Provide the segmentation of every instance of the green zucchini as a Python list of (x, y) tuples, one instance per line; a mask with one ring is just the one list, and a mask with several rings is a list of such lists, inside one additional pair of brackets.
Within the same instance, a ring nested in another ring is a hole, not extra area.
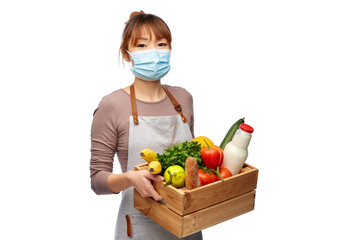
[(232, 141), (233, 138), (237, 130), (239, 129), (240, 125), (240, 124), (244, 123), (244, 119), (246, 118), (241, 118), (232, 125), (227, 133), (224, 138), (220, 145), (220, 147), (223, 151), (224, 149), (229, 142)]

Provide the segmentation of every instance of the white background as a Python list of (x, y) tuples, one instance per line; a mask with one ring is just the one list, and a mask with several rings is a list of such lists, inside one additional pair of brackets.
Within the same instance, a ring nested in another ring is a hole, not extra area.
[[(132, 83), (133, 77), (127, 63), (123, 66), (118, 55), (123, 27), (132, 11), (141, 10), (161, 16), (169, 26), (174, 37), (171, 64), (172, 69), (162, 82), (167, 84), (182, 86), (191, 92), (194, 98), (196, 136), (204, 135), (210, 138), (218, 145), (231, 125), (242, 116), (255, 130), (250, 145), (248, 163), (259, 168), (259, 175), (255, 210), (251, 212), (203, 231), (204, 239), (246, 239), (257, 238), (290, 239), (309, 238), (340, 239), (340, 139), (340, 87), (337, 83), (341, 78), (341, 9), (339, 1), (305, 1), (301, 0), (269, 1), (80, 1), (73, 0), (45, 1), (8, 1), (0, 2), (0, 58), (1, 150), (0, 199), (1, 239), (113, 239), (115, 222), (120, 196), (97, 196), (90, 188), (89, 168), (92, 113), (103, 96)], [(115, 161), (114, 172), (119, 172), (119, 163)]]

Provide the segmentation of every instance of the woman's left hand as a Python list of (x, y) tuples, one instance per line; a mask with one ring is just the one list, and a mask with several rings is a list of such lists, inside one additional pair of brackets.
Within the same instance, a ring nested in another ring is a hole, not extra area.
[(131, 171), (129, 177), (132, 184), (141, 195), (143, 197), (151, 197), (155, 200), (158, 201), (162, 200), (162, 196), (159, 195), (154, 188), (151, 182), (152, 180), (154, 181), (161, 182), (165, 179), (162, 176), (158, 175), (154, 175), (149, 172), (149, 171), (145, 170), (142, 170), (138, 171)]

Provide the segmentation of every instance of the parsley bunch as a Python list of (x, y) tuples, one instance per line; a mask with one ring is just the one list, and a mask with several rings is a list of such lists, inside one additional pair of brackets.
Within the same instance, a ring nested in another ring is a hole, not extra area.
[(162, 171), (166, 170), (169, 166), (178, 165), (184, 168), (185, 170), (185, 162), (188, 157), (192, 157), (196, 159), (197, 160), (198, 168), (202, 168), (204, 166), (200, 155), (201, 145), (199, 142), (195, 141), (191, 141), (191, 142), (186, 141), (181, 143), (177, 145), (164, 150), (166, 151), (162, 154), (157, 153), (157, 157), (156, 157), (161, 164), (162, 166)]

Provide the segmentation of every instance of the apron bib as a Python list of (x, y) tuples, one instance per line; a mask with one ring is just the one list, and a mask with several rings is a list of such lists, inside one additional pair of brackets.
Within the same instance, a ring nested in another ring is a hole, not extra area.
[[(172, 116), (155, 116), (151, 117), (141, 116), (137, 116), (135, 95), (133, 85), (130, 90), (132, 105), (133, 116), (130, 115), (128, 155), (127, 171), (134, 171), (134, 166), (145, 162), (139, 155), (141, 150), (148, 147), (158, 153), (163, 153), (166, 148), (173, 146), (185, 141), (189, 141), (193, 139), (189, 126), (185, 117), (181, 111), (181, 107), (165, 88), (167, 94), (171, 99), (175, 107), (179, 114)], [(148, 217), (143, 214), (134, 208), (133, 203), (133, 186), (122, 192), (122, 197), (118, 215), (115, 233), (115, 239), (119, 240), (128, 239), (169, 240), (178, 240), (178, 238)], [(182, 239), (191, 240), (201, 240), (203, 235), (199, 232)]]

